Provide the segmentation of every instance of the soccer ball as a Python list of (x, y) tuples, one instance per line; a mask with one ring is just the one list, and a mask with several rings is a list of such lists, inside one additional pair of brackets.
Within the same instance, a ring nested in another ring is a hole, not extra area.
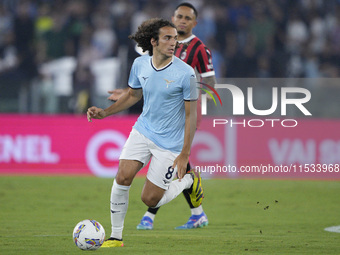
[(77, 247), (83, 250), (95, 250), (99, 248), (100, 248), (104, 241), (105, 237), (105, 231), (101, 224), (98, 222), (94, 220), (87, 219), (78, 223), (75, 227), (73, 231), (73, 239)]

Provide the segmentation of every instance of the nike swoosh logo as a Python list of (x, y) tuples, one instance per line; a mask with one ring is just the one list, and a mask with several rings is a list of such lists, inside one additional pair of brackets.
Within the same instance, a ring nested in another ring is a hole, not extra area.
[(111, 213), (117, 213), (121, 211), (115, 211), (111, 210)]

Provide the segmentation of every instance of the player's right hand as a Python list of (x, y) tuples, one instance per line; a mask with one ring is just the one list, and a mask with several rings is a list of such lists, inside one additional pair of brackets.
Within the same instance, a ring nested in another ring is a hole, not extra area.
[(94, 106), (93, 106), (89, 108), (88, 107), (87, 116), (87, 120), (90, 122), (92, 122), (92, 119), (102, 119), (106, 117), (106, 114), (104, 110), (100, 108), (98, 108)]
[(115, 89), (117, 90), (109, 91), (107, 92), (110, 94), (111, 94), (107, 99), (112, 101), (116, 101), (123, 95), (124, 91), (124, 89)]

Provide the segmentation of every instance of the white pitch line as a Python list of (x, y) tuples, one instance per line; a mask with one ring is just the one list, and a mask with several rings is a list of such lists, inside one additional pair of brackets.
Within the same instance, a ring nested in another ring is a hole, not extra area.
[(328, 227), (323, 230), (330, 232), (340, 233), (340, 226), (331, 226), (333, 227)]
[(65, 237), (70, 235), (34, 235), (34, 237)]

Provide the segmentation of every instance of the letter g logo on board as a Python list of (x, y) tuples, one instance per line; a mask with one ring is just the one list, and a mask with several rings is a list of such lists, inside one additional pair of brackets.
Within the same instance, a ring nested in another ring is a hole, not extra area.
[[(111, 162), (118, 161), (122, 149), (125, 143), (127, 138), (121, 133), (113, 130), (104, 130), (99, 132), (92, 136), (87, 145), (86, 152), (86, 161), (89, 168), (96, 176), (101, 177), (114, 177), (118, 170), (118, 164), (115, 166), (106, 166), (101, 163), (100, 158), (104, 158)], [(109, 148), (106, 146), (108, 144), (112, 144), (116, 145)]]

